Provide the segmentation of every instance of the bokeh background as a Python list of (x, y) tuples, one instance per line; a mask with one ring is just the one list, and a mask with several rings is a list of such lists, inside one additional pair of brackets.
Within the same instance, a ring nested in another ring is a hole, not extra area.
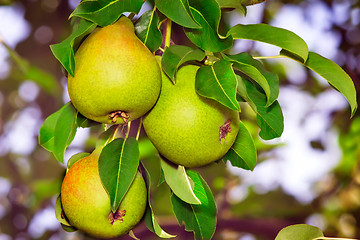
[[(206, 180), (214, 193), (218, 208), (218, 226), (214, 239), (269, 240), (274, 238), (280, 229), (291, 224), (306, 223), (319, 227), (325, 232), (325, 236), (355, 238), (360, 238), (360, 168), (359, 163), (360, 143), (360, 119), (358, 113), (351, 119), (348, 105), (343, 96), (330, 87), (325, 81), (291, 60), (272, 59), (264, 62), (268, 69), (279, 74), (281, 87), (279, 101), (284, 113), (285, 129), (281, 138), (271, 141), (259, 140), (255, 117), (246, 106), (242, 106), (241, 117), (254, 136), (258, 151), (258, 164), (253, 172), (233, 168), (225, 164), (214, 164), (198, 170)], [(37, 144), (39, 128), (46, 117), (57, 110), (69, 100), (66, 89), (66, 79), (59, 64), (51, 53), (49, 45), (63, 41), (71, 32), (68, 17), (80, 0), (0, 0), (0, 240), (18, 240), (37, 239), (41, 240), (92, 239), (78, 232), (72, 233), (65, 232), (55, 218), (54, 207), (66, 166), (57, 162), (53, 156)], [(358, 90), (360, 82), (360, 0), (303, 0), (287, 1), (269, 0), (263, 3), (248, 7), (247, 17), (240, 16), (236, 11), (224, 12), (223, 30), (238, 23), (266, 23), (293, 31), (307, 42), (311, 51), (317, 52), (339, 64), (353, 79)], [(187, 233), (177, 223), (170, 206), (167, 187), (163, 184), (152, 190), (152, 204), (159, 222), (166, 231), (178, 235), (177, 239), (192, 239), (192, 234)], [(79, 130), (65, 157), (67, 159), (74, 153), (92, 150), (99, 132), (97, 128)], [(268, 45), (239, 39), (229, 52), (236, 53), (247, 51), (256, 56), (270, 56), (278, 54), (279, 49)], [(154, 150), (147, 140), (142, 136), (143, 161), (151, 171), (154, 186), (159, 178), (159, 163)], [(133, 232), (141, 239), (157, 239), (144, 225), (140, 224)], [(173, 41), (180, 44), (187, 42), (182, 33), (173, 32)]]

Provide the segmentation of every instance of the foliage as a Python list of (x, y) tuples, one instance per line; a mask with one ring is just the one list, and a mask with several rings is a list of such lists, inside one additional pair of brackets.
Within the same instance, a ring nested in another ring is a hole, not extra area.
[[(256, 115), (261, 139), (270, 140), (281, 136), (284, 127), (282, 111), (277, 99), (279, 91), (279, 80), (276, 74), (268, 71), (260, 60), (265, 57), (255, 57), (247, 53), (228, 55), (227, 50), (233, 45), (234, 39), (245, 39), (267, 43), (282, 48), (278, 57), (286, 57), (298, 62), (326, 79), (330, 85), (345, 96), (351, 107), (351, 115), (355, 114), (357, 107), (355, 88), (351, 79), (344, 70), (330, 60), (308, 50), (306, 43), (293, 32), (265, 24), (235, 25), (223, 37), (219, 32), (219, 25), (222, 18), (221, 8), (233, 8), (246, 13), (246, 6), (257, 3), (256, 1), (234, 1), (210, 0), (206, 1), (188, 0), (169, 1), (165, 0), (154, 0), (152, 9), (141, 15), (135, 25), (136, 34), (151, 51), (162, 54), (161, 67), (176, 85), (176, 70), (184, 64), (192, 63), (201, 66), (196, 75), (196, 89), (198, 94), (204, 97), (214, 99), (228, 108), (241, 112), (239, 102), (246, 102)], [(163, 179), (171, 189), (171, 202), (176, 216), (180, 224), (184, 222), (187, 231), (193, 231), (196, 239), (211, 239), (214, 233), (216, 224), (216, 207), (211, 190), (199, 173), (194, 170), (187, 170), (181, 166), (174, 167), (161, 160)], [(70, 16), (73, 23), (73, 33), (62, 42), (51, 46), (52, 52), (69, 74), (73, 75), (76, 71), (74, 56), (80, 43), (96, 26), (103, 27), (113, 23), (125, 12), (132, 12), (130, 18), (140, 11), (142, 1), (85, 1), (81, 2)], [(129, 137), (130, 124), (125, 137), (106, 142), (101, 154), (99, 168), (102, 181), (109, 194), (113, 210), (116, 209), (131, 183), (139, 164), (138, 160), (134, 162), (132, 158), (139, 159), (138, 133), (136, 138)], [(72, 141), (78, 127), (91, 127), (92, 124), (80, 124), (84, 118), (70, 102), (45, 120), (40, 130), (39, 142), (43, 147), (52, 152), (58, 161), (63, 162), (65, 151)], [(233, 166), (253, 171), (256, 163), (256, 150), (253, 137), (242, 122), (240, 130), (235, 142), (223, 160), (229, 161)], [(183, 27), (183, 32), (194, 46), (170, 45), (172, 24)], [(149, 202), (145, 220), (149, 229), (161, 237), (172, 237), (164, 232), (156, 221)], [(280, 232), (278, 239), (282, 239), (285, 231), (292, 236), (296, 235), (294, 228)], [(149, 186), (151, 172), (146, 172)], [(119, 185), (119, 178), (128, 184)], [(164, 31), (164, 41), (160, 30)], [(314, 236), (309, 239), (321, 236)]]

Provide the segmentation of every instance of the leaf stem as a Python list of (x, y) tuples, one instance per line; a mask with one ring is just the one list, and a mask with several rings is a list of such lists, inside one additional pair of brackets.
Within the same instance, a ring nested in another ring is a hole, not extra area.
[(165, 39), (164, 48), (169, 47), (171, 42), (171, 35), (172, 25), (172, 21), (169, 19), (167, 19), (166, 26), (166, 34)]
[(140, 133), (142, 125), (143, 118), (141, 116), (138, 129), (136, 137), (137, 142), (139, 139)]

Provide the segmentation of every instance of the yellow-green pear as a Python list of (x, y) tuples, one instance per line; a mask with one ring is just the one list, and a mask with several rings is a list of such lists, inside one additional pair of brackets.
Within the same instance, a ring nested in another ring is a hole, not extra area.
[(74, 163), (67, 172), (64, 178), (61, 189), (61, 199), (63, 210), (70, 224), (76, 228), (91, 236), (101, 238), (111, 238), (120, 236), (127, 233), (142, 219), (147, 203), (147, 189), (142, 175), (138, 172), (128, 191), (124, 197), (118, 209), (115, 213), (111, 211), (110, 199), (106, 191), (103, 186), (99, 175), (98, 166), (99, 153), (96, 151), (88, 156)]
[(145, 45), (135, 35), (133, 23), (128, 18), (123, 16), (115, 23), (102, 28), (97, 28), (83, 41), (75, 55), (75, 70), (74, 77), (68, 76), (68, 90), (71, 101), (77, 110), (86, 117), (92, 120), (104, 123), (109, 123), (120, 124), (140, 117), (150, 110), (158, 98), (161, 87), (161, 71), (155, 57)]
[(176, 82), (175, 86), (163, 72), (162, 77), (162, 87), (159, 99), (154, 107), (149, 113), (144, 116), (143, 125), (148, 137), (162, 156), (174, 163), (187, 167), (197, 167), (205, 165), (220, 159), (226, 154), (234, 142), (238, 132), (240, 122), (239, 113), (228, 108), (213, 100), (198, 95), (195, 88), (195, 76), (199, 67), (194, 65), (185, 65), (178, 70), (176, 77)]

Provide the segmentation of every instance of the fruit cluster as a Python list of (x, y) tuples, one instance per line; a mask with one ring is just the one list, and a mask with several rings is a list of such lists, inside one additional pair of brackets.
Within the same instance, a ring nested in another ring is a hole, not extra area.
[[(160, 56), (156, 56), (135, 36), (133, 23), (126, 17), (121, 17), (116, 23), (103, 27), (98, 27), (83, 41), (75, 55), (76, 68), (74, 76), (68, 76), (68, 91), (72, 103), (79, 113), (91, 120), (106, 124), (125, 124), (143, 116), (143, 126), (147, 136), (159, 152), (163, 159), (185, 167), (196, 167), (203, 166), (220, 159), (226, 154), (234, 142), (239, 130), (240, 121), (238, 112), (230, 109), (213, 100), (198, 95), (195, 89), (195, 77), (199, 67), (195, 65), (183, 65), (177, 72), (175, 85), (160, 68)], [(109, 238), (118, 236), (128, 233), (141, 219), (145, 211), (147, 198), (147, 190), (142, 174), (138, 172), (117, 210), (112, 211), (109, 197), (100, 179), (98, 167), (99, 156), (102, 148), (97, 148), (94, 152), (78, 161), (71, 166), (64, 179), (61, 190), (61, 201), (64, 215), (72, 226), (90, 235), (103, 238)]]

